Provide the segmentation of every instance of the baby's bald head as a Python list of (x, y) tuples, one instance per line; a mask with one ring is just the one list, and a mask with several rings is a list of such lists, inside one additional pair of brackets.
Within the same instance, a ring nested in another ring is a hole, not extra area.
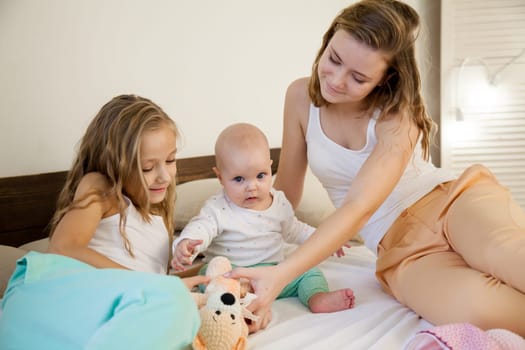
[(237, 152), (251, 152), (263, 150), (268, 153), (268, 158), (270, 158), (270, 154), (269, 145), (266, 137), (262, 131), (254, 125), (246, 123), (237, 123), (229, 126), (220, 133), (215, 144), (215, 148), (216, 164), (219, 169), (225, 165), (235, 156)]

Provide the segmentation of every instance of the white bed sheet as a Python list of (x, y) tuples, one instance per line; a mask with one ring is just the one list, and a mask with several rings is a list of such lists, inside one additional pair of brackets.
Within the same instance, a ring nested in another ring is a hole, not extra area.
[(353, 288), (356, 298), (355, 308), (335, 313), (319, 314), (312, 313), (295, 298), (279, 299), (272, 306), (273, 319), (266, 329), (249, 336), (248, 350), (273, 350), (314, 349), (318, 350), (339, 349), (371, 349), (392, 350), (403, 349), (408, 340), (420, 330), (431, 328), (432, 324), (422, 319), (412, 311), (384, 292), (375, 277), (375, 255), (363, 245), (345, 249), (346, 256), (340, 258), (331, 257), (319, 266), (326, 276), (331, 290), (346, 288)]

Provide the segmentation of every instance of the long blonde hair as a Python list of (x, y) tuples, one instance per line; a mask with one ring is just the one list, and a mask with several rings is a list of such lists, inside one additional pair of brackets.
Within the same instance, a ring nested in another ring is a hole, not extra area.
[[(172, 129), (177, 139), (179, 134), (176, 124), (160, 107), (148, 99), (134, 95), (121, 95), (114, 98), (104, 105), (89, 125), (82, 139), (72, 167), (68, 173), (65, 184), (59, 196), (55, 213), (51, 222), (51, 236), (62, 217), (71, 209), (80, 207), (79, 202), (94, 194), (98, 201), (102, 200), (104, 196), (113, 195), (117, 197), (120, 217), (119, 230), (127, 249), (133, 257), (133, 251), (125, 230), (127, 204), (124, 198), (127, 194), (123, 185), (134, 176), (138, 176), (141, 180), (143, 191), (139, 198), (130, 198), (144, 220), (151, 222), (151, 214), (162, 215), (170, 237), (174, 229), (175, 179), (168, 187), (164, 201), (150, 206), (148, 193), (139, 157), (141, 142), (141, 137), (145, 131), (154, 130), (166, 126)], [(110, 185), (110, 189), (107, 193), (90, 193), (84, 198), (74, 199), (75, 193), (82, 178), (89, 172), (97, 172), (104, 175)], [(86, 206), (94, 202), (90, 201)]]
[(415, 57), (415, 43), (418, 33), (420, 21), (417, 13), (412, 7), (399, 1), (391, 0), (362, 0), (342, 10), (332, 23), (323, 37), (322, 44), (314, 62), (308, 88), (310, 97), (314, 105), (318, 107), (330, 104), (321, 95), (319, 78), (317, 73), (319, 61), (335, 32), (341, 29), (353, 36), (356, 40), (384, 53), (388, 59), (388, 67), (381, 84), (375, 87), (365, 99), (365, 104), (368, 109), (378, 109), (382, 111), (379, 118), (383, 118), (392, 113), (405, 112), (412, 118), (422, 134), (421, 142), (425, 159), (429, 159), (431, 138), (436, 129), (436, 125), (428, 115), (422, 98), (420, 76)]

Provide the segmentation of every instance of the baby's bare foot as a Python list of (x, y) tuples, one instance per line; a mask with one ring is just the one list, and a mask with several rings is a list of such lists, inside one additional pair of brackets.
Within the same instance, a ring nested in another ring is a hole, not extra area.
[(348, 288), (329, 292), (321, 292), (314, 295), (309, 299), (309, 306), (310, 310), (314, 313), (326, 313), (339, 311), (348, 309), (354, 307), (355, 297), (352, 289)]

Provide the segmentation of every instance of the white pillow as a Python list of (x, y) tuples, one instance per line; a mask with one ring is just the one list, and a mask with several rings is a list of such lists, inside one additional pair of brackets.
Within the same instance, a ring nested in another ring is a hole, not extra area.
[(23, 249), (27, 251), (34, 251), (44, 253), (47, 251), (49, 244), (49, 237), (45, 237), (45, 238), (30, 242), (20, 246), (19, 248)]
[(335, 209), (327, 193), (318, 180), (308, 168), (305, 178), (303, 193), (301, 200), (295, 211), (297, 218), (302, 221), (307, 223), (312, 226), (318, 227), (321, 222), (335, 210)]
[(26, 254), (27, 254), (27, 251), (22, 249), (4, 245), (0, 245), (0, 300), (3, 295), (8, 282), (12, 274), (16, 267), (16, 261)]
[(217, 178), (211, 178), (207, 179), (201, 179), (187, 182), (176, 186), (175, 219), (175, 230), (181, 230), (189, 222), (191, 218), (197, 215), (207, 199), (222, 189), (222, 187)]

